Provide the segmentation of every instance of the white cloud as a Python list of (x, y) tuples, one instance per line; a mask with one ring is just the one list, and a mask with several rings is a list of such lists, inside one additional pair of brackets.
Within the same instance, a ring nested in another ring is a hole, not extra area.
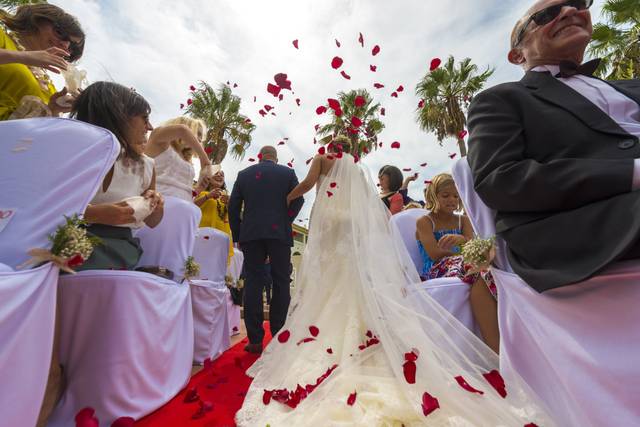
[[(257, 126), (249, 152), (242, 163), (229, 157), (222, 163), (230, 185), (240, 169), (249, 165), (248, 158), (254, 157), (262, 145), (275, 144), (284, 137), (290, 137), (287, 146), (278, 147), (282, 164), (292, 159), (300, 180), (306, 173), (305, 159), (311, 158), (318, 146), (313, 146), (314, 124), (327, 122), (328, 116), (315, 115), (315, 108), (340, 91), (364, 87), (386, 108), (385, 129), (381, 136), (384, 147), (366, 158), (364, 162), (375, 174), (382, 164), (394, 164), (401, 168), (409, 167), (420, 172), (419, 184), (413, 184), (410, 195), (421, 199), (422, 181), (451, 167), (450, 153), (458, 152), (455, 141), (445, 141), (441, 148), (433, 135), (421, 131), (414, 119), (418, 100), (414, 93), (415, 85), (427, 70), (430, 58), (454, 55), (458, 60), (469, 56), (481, 69), (490, 66), (497, 68), (490, 84), (522, 78), (522, 71), (506, 62), (509, 35), (512, 25), (527, 7), (528, 2), (517, 0), (396, 0), (328, 0), (318, 1), (284, 0), (271, 2), (242, 0), (225, 1), (111, 0), (53, 0), (78, 18), (87, 33), (86, 49), (80, 67), (87, 69), (91, 81), (112, 80), (135, 88), (153, 104), (152, 121), (156, 124), (180, 114), (179, 104), (188, 98), (188, 86), (202, 79), (214, 85), (228, 81), (240, 85), (233, 91), (243, 99), (242, 110)], [(266, 92), (266, 85), (277, 72), (288, 73), (295, 95), (286, 92), (282, 103)], [(343, 69), (353, 77), (348, 82), (329, 66), (334, 55), (344, 58)], [(265, 104), (273, 105), (277, 116), (261, 117), (257, 112)], [(307, 218), (314, 198), (310, 192), (299, 219)], [(400, 84), (406, 88), (398, 99), (389, 96)], [(389, 144), (397, 139), (403, 145), (399, 151), (390, 149)], [(364, 50), (357, 42), (358, 32), (364, 33)], [(372, 58), (371, 49), (377, 43), (382, 52)], [(379, 91), (371, 86), (376, 81), (386, 85)], [(369, 64), (377, 64), (378, 72), (369, 72)], [(299, 39), (299, 51), (291, 45), (294, 39)], [(302, 106), (296, 107), (294, 98), (301, 98)], [(337, 38), (343, 46), (338, 49), (333, 41)], [(426, 169), (418, 166), (423, 162), (430, 164)]]

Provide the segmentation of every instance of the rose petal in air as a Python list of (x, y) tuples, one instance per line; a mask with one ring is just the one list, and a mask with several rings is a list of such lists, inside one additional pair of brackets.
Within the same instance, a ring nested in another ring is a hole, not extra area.
[(457, 153), (450, 153), (449, 156), (450, 159), (452, 159), (456, 157)]
[(423, 163), (419, 165), (422, 167), (426, 167), (427, 165), (427, 163)]
[(458, 139), (464, 139), (468, 133), (466, 130), (461, 130), (463, 131), (460, 131), (458, 135)]
[(193, 102), (191, 98), (189, 98), (188, 100), (187, 98), (187, 103), (188, 105), (192, 105)]
[(462, 388), (472, 393), (476, 393), (481, 395), (485, 393), (484, 392), (480, 390), (478, 390), (469, 385), (466, 381), (462, 376), (456, 376), (455, 379)]
[(379, 83), (374, 83), (373, 87), (374, 86), (377, 90), (378, 89), (384, 88), (384, 85)]
[(267, 115), (267, 111), (266, 113), (262, 108), (261, 110), (260, 108), (259, 113), (262, 117), (265, 117)]
[(359, 33), (358, 42), (362, 45), (360, 46), (364, 47), (364, 38), (362, 33)]
[(326, 113), (327, 109), (325, 106), (320, 106), (316, 108), (316, 114), (319, 115)]
[(421, 99), (418, 104), (418, 108), (421, 109), (423, 108), (425, 103), (424, 99)]
[(333, 354), (333, 352), (332, 348), (327, 348), (326, 351), (328, 354)]
[(340, 68), (343, 63), (343, 59), (338, 56), (336, 56), (332, 59), (331, 64), (332, 68), (336, 69)]
[(282, 89), (286, 89), (291, 90), (291, 81), (287, 80), (287, 74), (283, 73), (279, 73), (274, 76), (274, 80), (278, 86)]
[(441, 59), (439, 58), (433, 58), (430, 63), (430, 68), (429, 66), (430, 71), (433, 71), (439, 67), (441, 63)]
[(348, 80), (352, 79), (351, 78), (350, 74), (349, 76), (344, 70), (340, 72), (341, 76)]
[(286, 343), (290, 337), (290, 331), (286, 330), (284, 330), (278, 334), (277, 338), (280, 343)]
[(336, 39), (335, 38), (335, 43), (338, 48), (342, 47), (341, 46), (341, 43)]
[(280, 93), (281, 89), (279, 86), (268, 83), (267, 87), (267, 91), (275, 97), (279, 97), (278, 96)]
[(340, 103), (337, 99), (329, 98), (328, 97), (327, 101), (330, 108), (334, 110), (338, 110), (342, 108), (341, 107)]
[(190, 85), (189, 89), (191, 90), (189, 91), (193, 91), (192, 92), (196, 90), (196, 87), (194, 85)]
[(273, 107), (269, 105), (264, 105), (264, 109), (267, 113), (268, 112), (274, 108), (275, 107)]
[(434, 411), (440, 407), (437, 398), (435, 398), (428, 393), (426, 391), (423, 395), (422, 400), (422, 408), (424, 416), (427, 416)]
[(386, 110), (383, 106), (380, 111), (381, 115), (384, 116), (385, 116), (386, 112)]
[(399, 149), (400, 147), (400, 143), (398, 141), (394, 141), (391, 145), (391, 148), (395, 149)]
[(294, 39), (292, 43), (293, 45), (297, 50), (299, 48), (298, 41), (298, 39), (295, 40)]
[(409, 172), (413, 169), (410, 168), (403, 168), (402, 171)]
[(403, 92), (404, 88), (401, 84), (396, 90), (398, 92)]
[(380, 47), (377, 45), (376, 44), (372, 50), (372, 55), (375, 56), (380, 52)]
[(184, 108), (184, 104), (182, 103), (180, 103), (180, 109), (183, 109)]
[(295, 101), (298, 107), (299, 105), (300, 107), (300, 99), (298, 98), (296, 98)]
[(369, 67), (371, 72), (376, 72), (377, 70), (377, 66), (373, 65), (369, 65), (371, 66)]
[(347, 405), (352, 406), (355, 404), (356, 400), (357, 392), (354, 391), (354, 392), (349, 395), (347, 401)]
[(397, 92), (393, 92), (391, 95), (391, 97), (399, 98), (398, 97), (398, 96)]

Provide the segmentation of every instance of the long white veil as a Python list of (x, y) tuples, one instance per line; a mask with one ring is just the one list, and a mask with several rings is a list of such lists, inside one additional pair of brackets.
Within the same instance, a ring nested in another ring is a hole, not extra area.
[[(498, 372), (498, 356), (424, 292), (412, 292), (420, 278), (398, 233), (390, 223), (388, 212), (380, 201), (370, 176), (353, 161), (353, 157), (345, 155), (320, 182), (311, 217), (309, 238), (296, 279), (296, 290), (282, 334), (274, 339), (248, 373), (254, 380), (237, 419), (238, 425), (347, 425), (412, 426), (416, 425), (459, 426), (524, 426), (530, 423), (546, 427), (552, 424), (525, 383), (520, 380), (504, 385), (505, 397)], [(297, 388), (317, 384), (322, 375), (322, 385), (313, 388), (295, 405), (272, 401), (272, 391), (286, 389), (291, 392)], [(416, 382), (410, 384), (414, 369)]]

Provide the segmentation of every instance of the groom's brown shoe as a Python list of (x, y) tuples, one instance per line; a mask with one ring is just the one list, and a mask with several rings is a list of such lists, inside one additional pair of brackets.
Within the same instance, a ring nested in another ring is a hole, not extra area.
[(244, 350), (250, 353), (259, 354), (261, 354), (263, 349), (262, 344), (256, 344), (248, 343), (244, 348)]

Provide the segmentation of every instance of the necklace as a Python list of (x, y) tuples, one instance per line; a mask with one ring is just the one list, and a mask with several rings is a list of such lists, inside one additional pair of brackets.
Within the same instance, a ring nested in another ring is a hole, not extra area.
[[(40, 67), (32, 66), (27, 66), (30, 70), (35, 79), (38, 81), (40, 87), (44, 92), (48, 93), (52, 82), (49, 76), (46, 72), (44, 68)], [(10, 39), (14, 42), (18, 51), (27, 51), (22, 44), (21, 44), (17, 35), (3, 27), (2, 28)]]

